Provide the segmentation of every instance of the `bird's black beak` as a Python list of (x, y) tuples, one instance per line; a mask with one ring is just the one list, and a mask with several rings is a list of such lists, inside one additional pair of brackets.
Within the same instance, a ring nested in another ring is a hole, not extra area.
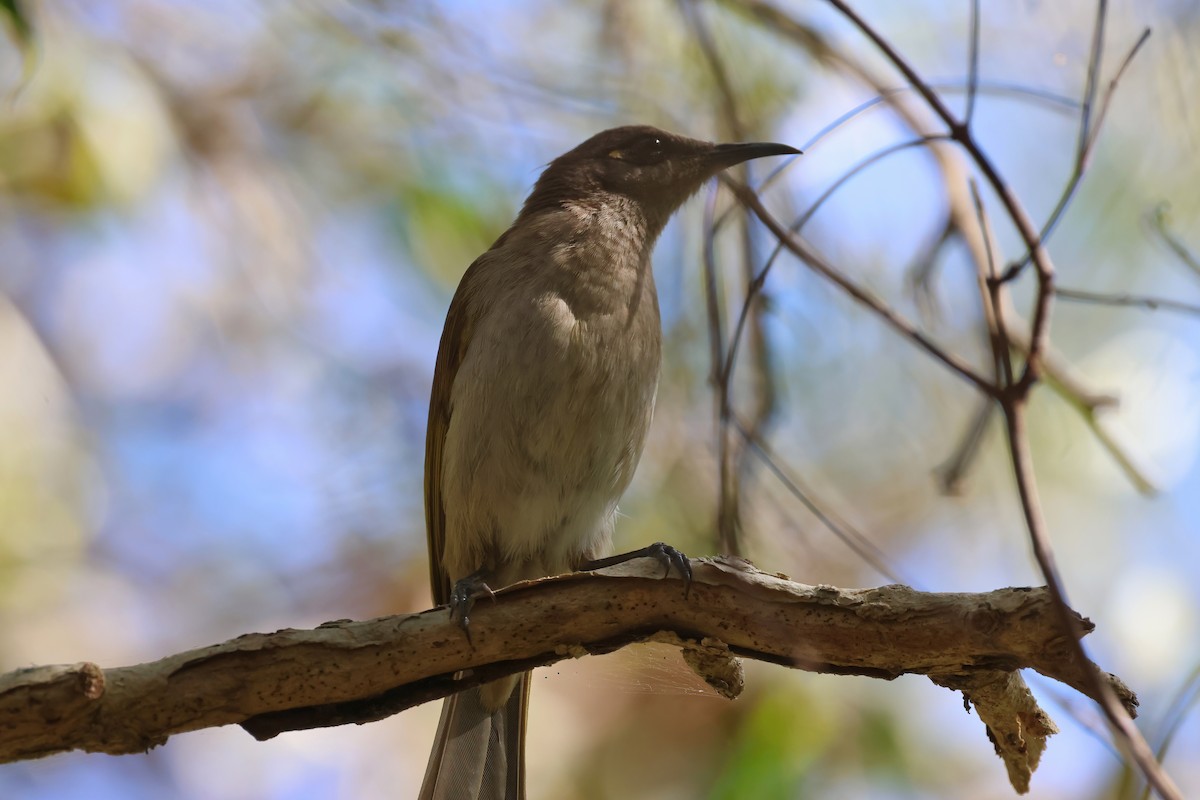
[(718, 144), (714, 146), (711, 155), (712, 163), (722, 169), (750, 160), (768, 156), (785, 155), (795, 155), (803, 153), (798, 149), (785, 144), (765, 142), (754, 142), (752, 143), (736, 143)]

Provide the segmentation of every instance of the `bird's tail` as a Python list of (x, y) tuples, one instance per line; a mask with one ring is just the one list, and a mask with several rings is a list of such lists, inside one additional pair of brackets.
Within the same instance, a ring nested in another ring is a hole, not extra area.
[(419, 800), (524, 800), (524, 736), (531, 672), (519, 676), (515, 686), (495, 711), (489, 709), (494, 704), (488, 702), (502, 683), (511, 683), (511, 678), (465, 690), (449, 697), (445, 700)]

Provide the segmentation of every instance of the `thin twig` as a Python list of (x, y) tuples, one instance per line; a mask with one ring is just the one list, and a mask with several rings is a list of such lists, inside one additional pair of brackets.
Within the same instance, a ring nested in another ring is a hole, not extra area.
[(973, 120), (978, 84), (980, 32), (980, 7), (979, 0), (972, 0), (971, 7), (967, 89), (966, 108), (964, 115), (964, 124), (969, 128)]
[(1101, 103), (1101, 107), (1091, 131), (1085, 152), (1090, 155), (1094, 150), (1094, 144), (1120, 81), (1136, 55), (1150, 37), (1151, 29), (1147, 27), (1143, 29), (1139, 37), (1126, 55), (1116, 73), (1109, 83)]
[[(1090, 392), (1082, 386), (1069, 365), (1048, 353), (1044, 360), (1042, 381), (1049, 390), (1060, 398), (1082, 418), (1088, 429), (1137, 491), (1146, 496), (1154, 496), (1160, 492), (1160, 488), (1144, 467), (1138, 465), (1126, 444), (1119, 441), (1104, 423), (1102, 411), (1116, 407), (1120, 403), (1115, 396)], [(968, 469), (978, 451), (988, 420), (996, 407), (985, 397), (976, 410), (967, 431), (954, 452), (934, 471), (944, 492), (957, 493)], [(1015, 330), (1012, 334), (1012, 347), (1018, 353), (1024, 354), (1027, 341)]]
[(771, 232), (785, 247), (813, 270), (838, 286), (856, 301), (870, 310), (894, 330), (989, 396), (997, 396), (1000, 390), (983, 377), (956, 355), (944, 349), (910, 321), (867, 290), (857, 285), (787, 230), (762, 204), (753, 191), (726, 178), (726, 183), (740, 200), (747, 205)]
[(948, 494), (959, 494), (968, 469), (977, 454), (995, 407), (991, 398), (984, 397), (980, 400), (965, 434), (960, 440), (959, 445), (948, 459), (934, 469), (934, 473), (937, 477), (942, 491)]
[(731, 385), (722, 373), (721, 366), (724, 362), (724, 336), (715, 259), (715, 240), (716, 228), (713, 222), (718, 191), (715, 186), (706, 199), (704, 218), (705, 235), (704, 254), (704, 266), (707, 316), (710, 342), (711, 378), (716, 395), (717, 415), (717, 453), (718, 475), (717, 525), (719, 551), (735, 554), (740, 537), (736, 535), (737, 519), (737, 494), (732, 485), (734, 480), (729, 435), (723, 420), (730, 403), (729, 394)]
[(702, 259), (703, 263), (707, 321), (709, 331), (710, 357), (713, 367), (710, 379), (716, 387), (722, 382), (718, 366), (724, 362), (724, 341), (718, 280), (715, 264), (715, 229), (713, 222), (715, 212), (717, 193), (715, 188), (706, 194), (703, 216), (703, 225), (706, 232), (704, 240)]
[[(1160, 743), (1156, 750), (1156, 755), (1160, 762), (1165, 758), (1179, 729), (1192, 709), (1200, 699), (1200, 666), (1196, 666), (1168, 706), (1170, 711), (1166, 719), (1164, 719), (1160, 733)], [(1145, 800), (1149, 797), (1150, 787), (1148, 783), (1141, 797)]]
[[(1081, 410), (1093, 410), (1119, 407), (1119, 397), (1111, 393), (1094, 390), (1084, 384), (1084, 380), (1077, 372), (1074, 367), (1052, 349), (1043, 355), (1041, 379), (1062, 396), (1073, 406)], [(1005, 298), (1006, 313), (1012, 313), (1012, 319), (1009, 326), (1010, 341), (1014, 349), (1024, 357), (1028, 357), (1029, 349), (1029, 331), (1012, 308), (1011, 298)]]
[[(1013, 402), (1004, 404), (1008, 435), (1017, 487), (1035, 555), (1044, 576), (1054, 579), (1047, 583), (1063, 630), (1075, 635), (1078, 623), (1071, 614), (1067, 599), (1061, 585), (1046, 531), (1035, 481), (1024, 416), (1025, 408), (1023, 399), (1015, 397)], [(1088, 681), (1096, 692), (1093, 696), (1146, 778), (1164, 800), (1183, 800), (1183, 795), (1156, 759), (1154, 754), (1117, 698), (1106, 686), (1098, 670), (1088, 670)], [(1076, 656), (1087, 664), (1086, 650), (1080, 644)]]
[(835, 517), (832, 512), (825, 510), (813, 497), (813, 493), (802, 485), (801, 481), (784, 468), (781, 461), (762, 437), (755, 435), (743, 425), (740, 419), (734, 418), (734, 425), (751, 449), (791, 495), (803, 505), (829, 530), (858, 556), (891, 581), (916, 587), (911, 581), (904, 579), (890, 563), (887, 554), (865, 535), (844, 520)]
[[(713, 361), (712, 369), (717, 378), (717, 420), (719, 489), (717, 507), (718, 551), (735, 555), (741, 553), (740, 482), (745, 463), (744, 448), (735, 448), (730, 438), (729, 426), (732, 404), (732, 385), (729, 381), (730, 372), (722, 368), (722, 361)], [(714, 78), (725, 124), (732, 140), (743, 141), (748, 139), (741, 119), (737, 97), (724, 62), (702, 13), (693, 0), (679, 0), (680, 12), (691, 29)], [(761, 299), (756, 292), (750, 307), (744, 306), (738, 329), (740, 333), (748, 323), (750, 332), (749, 352), (754, 371), (754, 401), (752, 413), (755, 429), (760, 430), (767, 425), (773, 415), (775, 406), (775, 388), (771, 371), (767, 337), (763, 328)], [(748, 214), (743, 214), (738, 229), (745, 283), (749, 286), (753, 280), (753, 244), (749, 235)], [(743, 183), (749, 174), (749, 167), (743, 163), (734, 172)], [(714, 237), (717, 226), (715, 222), (710, 229)]]
[(1107, 0), (1098, 0), (1091, 47), (1088, 62), (1088, 67), (1081, 113), (1076, 156), (1076, 170), (1081, 172), (1091, 136), (1091, 116), (1096, 97), (1103, 56), (1104, 42), (1104, 32), (1107, 14)]
[[(787, 229), (791, 234), (797, 234), (833, 194), (855, 176), (871, 166), (896, 153), (934, 141), (940, 137), (923, 137), (887, 147), (868, 156), (846, 171), (817, 198)], [(746, 296), (739, 315), (722, 371), (723, 379), (726, 383), (731, 380), (741, 339), (752, 305), (763, 288), (768, 275), (785, 247), (783, 241), (778, 241), (764, 265), (749, 283)]]
[(933, 287), (933, 276), (942, 251), (949, 243), (955, 240), (958, 230), (953, 214), (948, 211), (936, 234), (928, 238), (911, 260), (910, 264), (905, 270), (907, 288), (917, 304), (919, 313), (928, 321), (936, 321), (940, 319), (940, 310)]
[[(1095, 86), (1093, 77), (1098, 68), (1094, 69), (1094, 62), (1089, 62), (1088, 93), (1081, 106), (1085, 121), (1081, 124), (1077, 149), (1072, 172), (1055, 206), (1041, 230), (1040, 238), (1044, 243), (1051, 236), (1072, 201), (1088, 167), (1104, 119), (1121, 78), (1137, 53), (1149, 37), (1150, 31), (1147, 27), (1128, 52), (1117, 72), (1109, 84), (1099, 110), (1089, 127), (1087, 120), (1094, 103)], [(1027, 253), (1006, 269), (1004, 280), (1010, 280), (1023, 269), (1029, 258)], [(1097, 35), (1103, 27), (1103, 20), (1097, 17)], [(1093, 50), (1093, 59), (1099, 57)]]
[[(1012, 347), (1003, 313), (1005, 286), (997, 281), (990, 222), (985, 212), (976, 182), (971, 178), (968, 183), (986, 256), (985, 262), (976, 261), (976, 272), (986, 333), (992, 351), (995, 383), (1007, 391), (1013, 384)], [(936, 470), (943, 490), (948, 493), (957, 492), (967, 468), (978, 450), (994, 407), (992, 400), (986, 397), (973, 415), (967, 433), (950, 459)]]
[(997, 268), (992, 255), (992, 239), (990, 222), (986, 214), (975, 180), (971, 178), (968, 183), (987, 257), (986, 264), (978, 267), (981, 272), (986, 268), (986, 273), (980, 275), (981, 289), (984, 293), (983, 302), (986, 322), (996, 364), (998, 385), (1006, 389), (1013, 385), (1014, 376), (1011, 355), (1011, 341), (1004, 315), (1006, 285), (998, 281)]
[(1124, 307), (1137, 307), (1150, 310), (1162, 310), (1191, 315), (1200, 315), (1200, 304), (1194, 304), (1161, 297), (1126, 294), (1110, 294), (1057, 287), (1054, 293), (1063, 300), (1084, 303)]
[(1150, 223), (1155, 233), (1159, 235), (1181, 262), (1195, 273), (1200, 276), (1200, 259), (1179, 239), (1168, 229), (1169, 219), (1169, 203), (1160, 203), (1155, 209), (1150, 218)]
[[(1064, 114), (1077, 112), (1079, 105), (1077, 100), (1045, 90), (1008, 82), (990, 81), (979, 81), (975, 93), (998, 96), (1010, 95), (1024, 100), (1041, 102), (1051, 109)], [(799, 148), (806, 153), (840, 128), (872, 109), (893, 101), (898, 96), (915, 92), (910, 86), (900, 86), (878, 90), (878, 94), (854, 107), (823, 127)], [(788, 157), (779, 166), (772, 169), (758, 185), (760, 192), (771, 186), (794, 161), (796, 157)], [(951, 94), (967, 91), (965, 87), (952, 82), (934, 82), (929, 85), (938, 91)], [(730, 207), (717, 216), (716, 225), (720, 227), (729, 214), (736, 213), (737, 207)]]
[[(1098, 409), (1081, 412), (1085, 423), (1096, 440), (1109, 454), (1137, 491), (1148, 497), (1159, 494), (1160, 489), (1155, 480), (1148, 476), (1145, 468), (1135, 464), (1126, 446), (1119, 442), (1113, 432), (1103, 424), (1103, 419)], [(1046, 383), (1051, 384), (1052, 379), (1048, 377)]]

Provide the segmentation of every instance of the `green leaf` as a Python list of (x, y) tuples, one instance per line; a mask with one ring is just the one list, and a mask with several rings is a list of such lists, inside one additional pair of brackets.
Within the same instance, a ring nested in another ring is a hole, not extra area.
[(14, 90), (14, 94), (22, 88), (29, 80), (36, 62), (35, 55), (35, 44), (34, 31), (28, 14), (24, 6), (24, 0), (0, 0), (0, 11), (7, 18), (14, 37), (23, 55), (23, 73), (21, 81)]
[(18, 0), (0, 0), (0, 7), (8, 16), (15, 33), (23, 46), (29, 44), (32, 40), (32, 27)]

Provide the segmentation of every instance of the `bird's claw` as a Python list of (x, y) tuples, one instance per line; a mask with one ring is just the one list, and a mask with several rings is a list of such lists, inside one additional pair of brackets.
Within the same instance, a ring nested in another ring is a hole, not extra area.
[(487, 583), (485, 575), (481, 572), (476, 572), (461, 579), (453, 585), (449, 599), (450, 620), (457, 623), (467, 637), (468, 642), (472, 644), (470, 630), (470, 613), (478, 597), (486, 596), (494, 601), (495, 593)]
[(647, 548), (646, 555), (656, 560), (664, 566), (663, 578), (668, 577), (673, 566), (683, 579), (685, 584), (685, 598), (689, 595), (693, 576), (690, 561), (686, 555), (676, 548), (663, 542), (656, 542)]
[(654, 559), (664, 566), (663, 578), (668, 577), (672, 566), (676, 568), (684, 578), (690, 577), (690, 564), (687, 558), (676, 548), (662, 542), (656, 542), (646, 548), (644, 556)]

